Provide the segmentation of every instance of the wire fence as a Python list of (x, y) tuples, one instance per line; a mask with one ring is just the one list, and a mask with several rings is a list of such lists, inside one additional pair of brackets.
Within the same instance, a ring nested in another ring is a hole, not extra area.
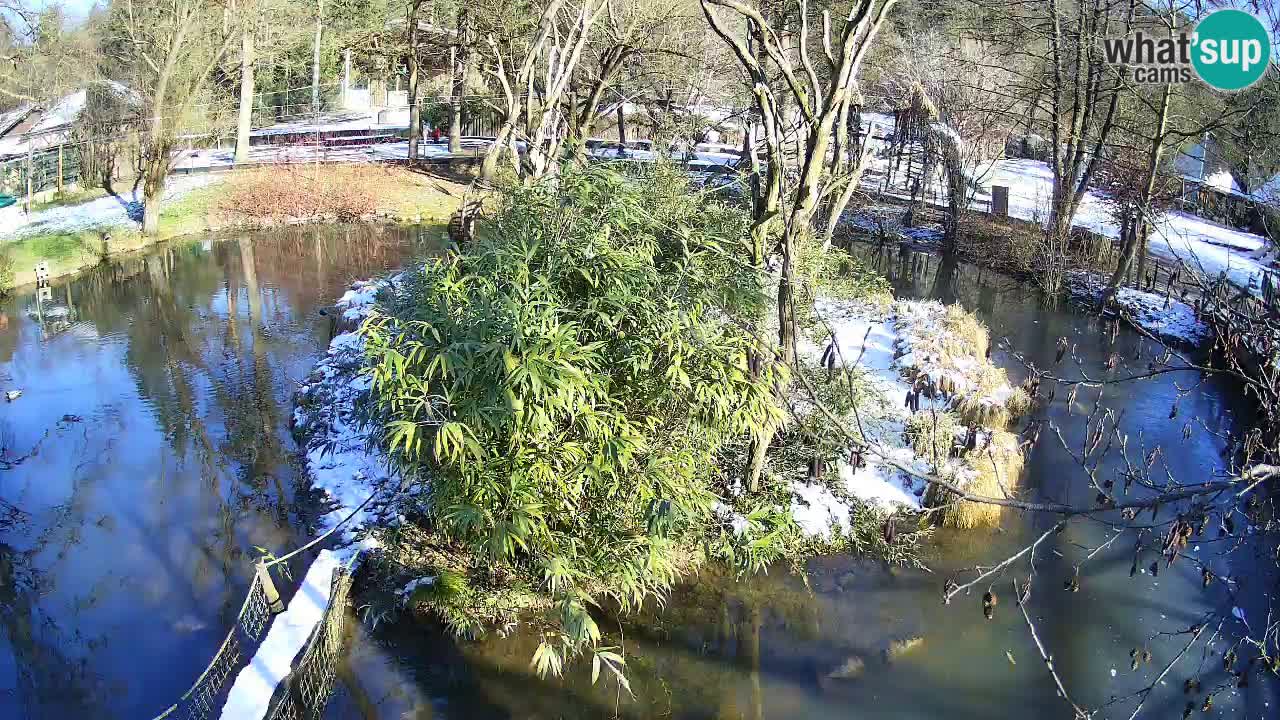
[(0, 163), (0, 193), (16, 196), (24, 196), (27, 192), (38, 193), (47, 190), (60, 188), (67, 184), (78, 183), (80, 176), (79, 154), (56, 147), (55, 148), (32, 153), (29, 157), (18, 157)]
[(338, 662), (344, 649), (345, 627), (348, 618), (347, 601), (352, 581), (352, 575), (349, 565), (335, 569), (331, 587), (330, 601), (307, 644), (300, 660), (278, 689), (275, 702), (266, 715), (266, 720), (318, 720), (322, 715), (333, 690)]
[(227, 688), (227, 680), (250, 657), (259, 644), (272, 614), (261, 579), (255, 574), (235, 623), (206, 669), (179, 700), (157, 716), (154, 720), (204, 720), (218, 716)]
[[(344, 648), (347, 603), (351, 586), (353, 566), (357, 556), (334, 571), (331, 581), (330, 600), (321, 619), (301, 652), (301, 658), (277, 689), (264, 720), (301, 720), (321, 717), (334, 686), (337, 665)], [(267, 592), (260, 575), (255, 574), (235, 623), (205, 670), (182, 697), (153, 720), (208, 720), (218, 718), (229, 689), (228, 680), (249, 662), (262, 640), (273, 614)]]

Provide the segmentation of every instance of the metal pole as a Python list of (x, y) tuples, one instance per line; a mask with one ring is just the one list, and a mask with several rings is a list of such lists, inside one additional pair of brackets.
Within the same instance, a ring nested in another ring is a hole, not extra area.
[(33, 153), (30, 144), (28, 148), (26, 170), (26, 209), (29, 214), (33, 201), (32, 166)]
[(62, 195), (64, 191), (64, 146), (59, 144), (58, 151), (58, 176), (57, 180), (58, 188), (58, 194)]
[(350, 99), (349, 95), (350, 91), (351, 57), (351, 50), (348, 48), (344, 50), (343, 70), (342, 91), (342, 104), (344, 110), (349, 109), (349, 105)]
[(284, 611), (285, 607), (271, 577), (269, 570), (264, 561), (259, 560), (256, 565), (256, 570), (257, 576), (263, 588), (264, 594), (268, 608), (273, 613), (277, 614)]

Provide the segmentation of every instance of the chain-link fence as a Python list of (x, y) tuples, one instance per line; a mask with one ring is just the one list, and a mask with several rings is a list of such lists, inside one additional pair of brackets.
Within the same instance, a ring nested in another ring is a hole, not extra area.
[(218, 716), (225, 694), (227, 680), (257, 648), (272, 615), (264, 588), (259, 577), (255, 575), (234, 625), (205, 671), (176, 703), (157, 716), (156, 720), (204, 720)]
[(310, 638), (300, 660), (278, 690), (272, 708), (267, 712), (266, 720), (318, 720), (322, 715), (332, 692), (339, 658), (344, 649), (344, 626), (347, 620), (346, 606), (352, 579), (350, 568), (345, 566), (334, 570), (329, 604)]
[(63, 147), (56, 147), (33, 154), (29, 157), (20, 157), (0, 162), (0, 193), (21, 197), (28, 192), (28, 176), (31, 182), (30, 191), (35, 193), (58, 188), (66, 184), (77, 183), (80, 177), (79, 154)]

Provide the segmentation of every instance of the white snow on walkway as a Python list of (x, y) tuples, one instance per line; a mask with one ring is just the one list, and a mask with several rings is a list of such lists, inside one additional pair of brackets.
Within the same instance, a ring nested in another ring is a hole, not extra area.
[(276, 687), (289, 674), (293, 661), (322, 618), (329, 602), (333, 573), (348, 559), (341, 553), (323, 549), (310, 567), (299, 589), (290, 602), (286, 611), (273, 619), (269, 632), (247, 667), (240, 672), (231, 688), (220, 716), (224, 720), (256, 720), (265, 716)]
[[(74, 233), (97, 228), (103, 229), (136, 225), (140, 222), (142, 207), (140, 194), (125, 193), (118, 197), (107, 196), (76, 205), (56, 206), (28, 214), (17, 204), (0, 210), (0, 242), (44, 233)], [(219, 181), (219, 177), (206, 175), (170, 177), (163, 197), (165, 201), (176, 199), (194, 189)]]
[[(369, 145), (338, 145), (326, 147), (319, 147), (312, 145), (260, 145), (250, 147), (248, 163), (275, 164), (299, 164), (316, 162), (358, 164), (407, 160), (409, 143), (403, 140)], [(175, 169), (182, 170), (218, 169), (234, 167), (234, 149), (213, 149), (185, 151), (175, 163)], [(420, 142), (418, 155), (423, 158), (445, 158), (451, 156), (446, 141), (436, 142)], [(478, 139), (463, 139), (463, 151), (473, 151), (488, 147), (489, 141)]]

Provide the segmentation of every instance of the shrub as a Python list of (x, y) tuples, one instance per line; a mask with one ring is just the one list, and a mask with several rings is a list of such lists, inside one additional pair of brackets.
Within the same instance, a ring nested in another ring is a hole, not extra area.
[(12, 287), (14, 279), (14, 265), (13, 260), (7, 249), (0, 248), (0, 297), (6, 295)]
[[(485, 577), (538, 586), (553, 602), (549, 634), (534, 659), (540, 672), (557, 672), (566, 657), (588, 647), (610, 664), (587, 606), (606, 597), (626, 611), (665, 593), (688, 566), (712, 518), (716, 454), (723, 444), (778, 419), (772, 367), (752, 374), (746, 361), (753, 342), (736, 321), (761, 312), (763, 279), (736, 259), (745, 255), (745, 220), (741, 213), (689, 193), (683, 179), (660, 167), (652, 176), (629, 181), (603, 169), (504, 192), (493, 220), (483, 223), (464, 254), (430, 261), (388, 300), (389, 314), (374, 314), (364, 327), (378, 423), (383, 427), (389, 456), (407, 478), (426, 483), (429, 519), (437, 532), (462, 547)], [(423, 598), (447, 616), (448, 598)]]
[(285, 166), (238, 173), (228, 181), (218, 203), (219, 209), (228, 215), (239, 215), (258, 221), (278, 222), (327, 218), (343, 221), (359, 220), (376, 210), (376, 197), (373, 190), (379, 169), (348, 167), (325, 167), (320, 171), (308, 165), (295, 167)]

